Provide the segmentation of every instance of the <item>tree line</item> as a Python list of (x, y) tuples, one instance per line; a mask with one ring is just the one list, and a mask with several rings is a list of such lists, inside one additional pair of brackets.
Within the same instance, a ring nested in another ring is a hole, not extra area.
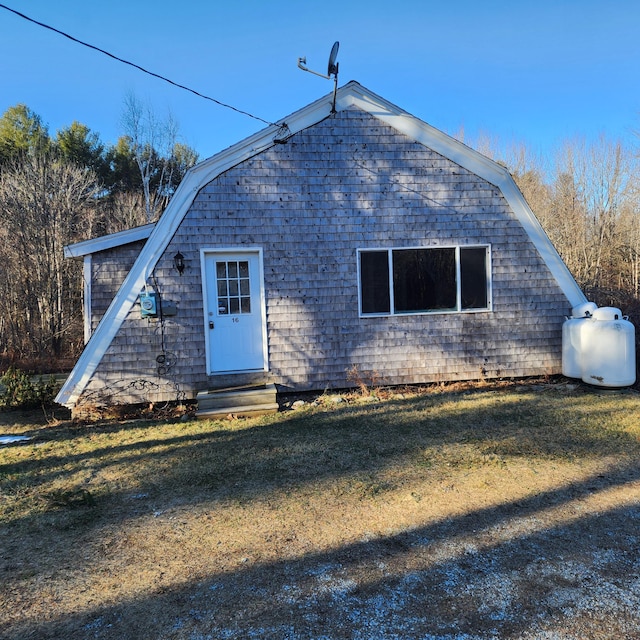
[[(86, 125), (75, 122), (51, 135), (40, 117), (22, 103), (9, 108), (0, 119), (0, 240), (0, 359), (51, 361), (75, 360), (82, 347), (81, 286), (82, 264), (63, 258), (64, 245), (157, 220), (183, 177), (198, 159), (195, 150), (178, 142), (178, 127), (171, 117), (161, 120), (132, 94), (125, 99), (122, 122), (123, 134), (114, 145), (106, 145)], [(553, 155), (542, 157), (525, 144), (504, 145), (484, 135), (469, 143), (461, 132), (454, 136), (507, 167), (545, 230), (587, 297), (601, 305), (615, 305), (640, 322), (640, 168), (633, 138), (628, 142), (603, 137), (591, 142), (577, 139), (564, 141)]]
[(484, 143), (484, 152), (505, 165), (509, 170), (542, 226), (579, 285), (590, 299), (600, 304), (633, 305), (640, 292), (640, 165), (633, 141), (627, 143), (601, 135), (597, 140), (573, 139), (562, 142), (552, 156), (544, 157), (534, 153), (523, 144), (514, 145), (506, 150)]
[(76, 358), (83, 345), (81, 298), (83, 266), (76, 261), (64, 259), (63, 247), (68, 244), (152, 222), (158, 219), (187, 170), (197, 162), (197, 152), (178, 141), (178, 127), (171, 117), (161, 120), (134, 96), (127, 96), (123, 112), (123, 134), (114, 145), (105, 145), (96, 132), (76, 121), (52, 135), (40, 116), (23, 104), (12, 105), (0, 118), (0, 296), (0, 357), (4, 362), (37, 363), (39, 369), (49, 361), (54, 368), (62, 361)]
[[(546, 158), (533, 154), (522, 145), (515, 146), (504, 156), (493, 154), (495, 158), (506, 157), (506, 164), (542, 226), (588, 299), (600, 306), (619, 307), (636, 327), (636, 352), (640, 353), (640, 161), (635, 139), (614, 140), (602, 135), (597, 139), (589, 142), (583, 139), (568, 140), (559, 145), (555, 154)], [(637, 379), (640, 380), (640, 360), (636, 360)]]

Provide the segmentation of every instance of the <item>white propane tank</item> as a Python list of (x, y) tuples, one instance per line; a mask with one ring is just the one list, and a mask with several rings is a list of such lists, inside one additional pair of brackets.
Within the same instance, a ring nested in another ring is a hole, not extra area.
[(632, 323), (625, 319), (619, 309), (612, 307), (602, 307), (594, 311), (591, 318), (587, 319), (581, 327), (580, 336), (582, 355), (582, 381), (595, 386), (618, 388), (633, 385), (636, 378), (635, 329)]
[(582, 378), (582, 360), (581, 337), (581, 330), (585, 320), (597, 309), (597, 305), (592, 302), (587, 302), (573, 308), (571, 317), (566, 319), (562, 328), (562, 371), (563, 375), (573, 378)]

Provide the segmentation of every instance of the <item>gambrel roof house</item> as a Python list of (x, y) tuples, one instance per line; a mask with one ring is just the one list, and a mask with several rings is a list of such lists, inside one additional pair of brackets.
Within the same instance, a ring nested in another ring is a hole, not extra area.
[(573, 308), (586, 300), (506, 169), (352, 81), (337, 90), (334, 112), (330, 94), (190, 169), (158, 223), (67, 247), (67, 254), (85, 259), (86, 347), (56, 399), (66, 405), (142, 402), (194, 398), (199, 391), (271, 380), (281, 391), (352, 387), (351, 370), (389, 385), (498, 377), (517, 377), (558, 373), (561, 369), (562, 323)]

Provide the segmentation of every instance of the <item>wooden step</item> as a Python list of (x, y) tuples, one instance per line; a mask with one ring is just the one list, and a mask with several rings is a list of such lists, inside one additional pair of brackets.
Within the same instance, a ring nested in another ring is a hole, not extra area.
[(272, 413), (276, 412), (279, 408), (276, 400), (277, 392), (274, 384), (252, 386), (203, 391), (197, 394), (198, 409), (195, 417), (205, 419), (230, 415), (245, 416)]

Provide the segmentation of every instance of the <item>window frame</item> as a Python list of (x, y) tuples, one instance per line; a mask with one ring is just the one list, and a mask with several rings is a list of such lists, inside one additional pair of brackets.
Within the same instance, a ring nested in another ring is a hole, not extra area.
[[(477, 244), (461, 244), (441, 245), (425, 247), (421, 246), (393, 247), (364, 247), (356, 249), (358, 300), (358, 313), (360, 318), (393, 317), (421, 315), (448, 314), (486, 313), (493, 311), (492, 282), (492, 245), (488, 243), (479, 243)], [(439, 249), (455, 249), (456, 287), (456, 309), (441, 309), (395, 312), (393, 258), (393, 251), (416, 250), (435, 250)], [(379, 312), (363, 313), (362, 308), (363, 302), (362, 293), (361, 254), (369, 252), (386, 252), (388, 261), (389, 293), (390, 310), (386, 312)], [(482, 308), (461, 309), (462, 297), (461, 266), (460, 249), (485, 249), (486, 253), (485, 267), (487, 306)]]

